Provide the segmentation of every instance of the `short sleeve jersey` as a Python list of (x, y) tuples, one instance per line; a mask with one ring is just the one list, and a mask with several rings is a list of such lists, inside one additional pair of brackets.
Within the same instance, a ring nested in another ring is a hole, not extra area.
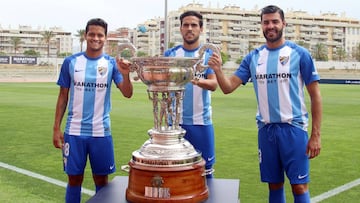
[[(181, 112), (180, 120), (180, 124), (187, 125), (208, 125), (212, 124), (212, 118), (211, 95), (211, 91), (204, 89), (192, 84), (193, 83), (189, 82), (185, 86), (184, 97), (180, 112)], [(164, 54), (164, 56), (169, 57), (199, 57), (199, 47), (193, 50), (184, 49), (182, 45), (178, 45), (168, 50)], [(209, 74), (214, 74), (214, 72), (211, 68), (207, 68), (201, 73), (195, 77), (206, 79)], [(211, 49), (205, 51), (204, 58), (204, 63), (208, 63), (207, 62), (212, 53)]]
[(121, 73), (119, 72), (114, 58), (104, 54), (97, 58), (89, 58), (82, 52), (66, 58), (62, 65), (60, 74), (57, 83), (60, 86), (66, 88), (70, 88), (68, 107), (68, 115), (65, 130), (67, 134), (79, 136), (92, 136), (97, 137), (110, 136), (111, 134), (110, 122), (111, 96), (111, 85), (113, 80), (117, 84), (123, 80)]
[(320, 78), (310, 54), (306, 49), (290, 41), (286, 41), (281, 47), (274, 49), (269, 49), (264, 45), (259, 48), (254, 50), (246, 56), (239, 67), (234, 74), (238, 77), (245, 83), (251, 80), (253, 83), (258, 105), (258, 109), (256, 118), (259, 129), (268, 123), (289, 123), (306, 131), (308, 126), (308, 113), (305, 105), (304, 86), (310, 84), (311, 82), (320, 80)]

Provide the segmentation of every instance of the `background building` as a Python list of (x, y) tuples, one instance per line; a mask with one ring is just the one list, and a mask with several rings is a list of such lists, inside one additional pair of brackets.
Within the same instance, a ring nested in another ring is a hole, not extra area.
[[(48, 29), (44, 29), (40, 28), (34, 29), (30, 26), (20, 26), (16, 29), (8, 28), (8, 29), (0, 27), (0, 53), (3, 55), (24, 55), (24, 52), (29, 51), (35, 53), (39, 56), (44, 56), (55, 57), (65, 53), (72, 53), (73, 41), (71, 34), (71, 32), (67, 32), (63, 31), (60, 27), (52, 27)], [(51, 36), (48, 38), (45, 36)]]
[[(105, 49), (106, 52), (113, 56), (118, 55), (117, 44), (128, 42), (132, 43), (137, 49), (138, 53), (142, 56), (154, 56), (163, 55), (165, 49), (183, 42), (180, 32), (180, 22), (179, 17), (184, 11), (193, 10), (198, 11), (203, 15), (204, 25), (204, 31), (200, 39), (202, 43), (210, 42), (220, 47), (222, 52), (228, 56), (230, 61), (237, 61), (243, 57), (253, 49), (261, 45), (265, 42), (260, 25), (260, 9), (256, 7), (251, 10), (246, 10), (234, 5), (216, 8), (209, 6), (205, 7), (201, 4), (197, 3), (191, 3), (176, 10), (168, 12), (167, 19), (159, 17), (152, 19), (148, 19), (143, 22), (138, 24), (135, 28), (128, 28), (122, 27), (114, 31), (109, 31), (108, 38)], [(311, 15), (304, 11), (292, 10), (285, 11), (287, 25), (285, 32), (286, 38), (296, 42), (308, 49), (316, 60), (321, 61), (360, 61), (360, 20), (346, 17), (345, 14), (338, 15), (333, 13), (323, 13), (319, 15)], [(73, 53), (73, 39), (70, 32), (65, 32), (61, 28), (57, 27), (46, 29), (39, 28), (35, 30), (28, 26), (21, 26), (17, 29), (5, 29), (0, 26), (0, 55), (22, 55), (26, 51), (32, 50), (44, 57), (48, 56), (53, 57), (60, 56), (64, 53)], [(44, 35), (49, 33), (50, 31), (54, 36), (47, 42)], [(20, 43), (15, 44), (15, 38), (20, 38)]]
[[(218, 8), (204, 7), (202, 4), (192, 3), (168, 13), (168, 29), (169, 43), (174, 44), (182, 41), (181, 35), (179, 31), (180, 23), (179, 17), (184, 11), (191, 10), (199, 11), (203, 15), (204, 25), (204, 32), (201, 37), (202, 43), (210, 42), (218, 45), (224, 53), (229, 55), (230, 60), (235, 60), (244, 56), (251, 50), (259, 46), (265, 42), (260, 25), (260, 10), (256, 7), (252, 10), (244, 10), (237, 6), (226, 6), (223, 8)], [(320, 51), (324, 53), (323, 60), (355, 60), (360, 44), (360, 20), (345, 17), (345, 14), (341, 16), (331, 13), (326, 13), (316, 16), (307, 14), (306, 12), (300, 11), (289, 10), (284, 12), (287, 25), (285, 32), (286, 39), (297, 42), (310, 50), (313, 55)]]
[[(202, 43), (210, 42), (220, 47), (222, 52), (229, 56), (229, 60), (234, 61), (240, 59), (253, 49), (261, 45), (265, 42), (260, 24), (260, 9), (256, 7), (251, 10), (242, 9), (238, 6), (226, 6), (222, 8), (205, 7), (201, 4), (197, 3), (191, 3), (186, 6), (182, 7), (177, 10), (169, 12), (167, 18), (167, 29), (165, 29), (165, 22), (163, 18), (150, 19), (138, 25), (134, 30), (129, 41), (135, 45), (138, 50), (147, 56), (163, 55), (166, 42), (169, 47), (182, 43), (182, 37), (180, 31), (180, 22), (179, 17), (184, 11), (193, 10), (200, 12), (203, 16), (204, 24), (204, 31), (200, 39)], [(349, 18), (343, 14), (339, 16), (333, 13), (325, 13), (318, 15), (309, 15), (307, 12), (294, 10), (286, 10), (285, 15), (287, 26), (285, 30), (285, 35), (288, 40), (294, 41), (307, 48), (312, 54), (315, 59), (321, 61), (335, 60), (342, 61), (351, 61), (360, 60), (360, 20)], [(165, 40), (165, 34), (167, 37), (167, 43)]]

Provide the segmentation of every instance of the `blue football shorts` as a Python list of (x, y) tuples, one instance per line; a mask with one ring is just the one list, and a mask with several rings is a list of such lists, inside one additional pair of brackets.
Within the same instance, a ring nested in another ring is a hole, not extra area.
[(99, 137), (83, 136), (74, 136), (64, 133), (63, 161), (64, 165), (64, 171), (69, 175), (79, 175), (84, 174), (87, 158), (88, 156), (93, 175), (94, 174), (99, 175), (107, 175), (112, 173), (116, 171), (115, 163), (114, 158), (114, 153), (112, 136)]
[(182, 128), (186, 130), (186, 133), (184, 137), (187, 140), (193, 145), (195, 149), (201, 152), (203, 158), (206, 162), (205, 168), (207, 169), (211, 169), (213, 164), (215, 163), (215, 155), (214, 134), (214, 130), (213, 125), (181, 125)]
[(278, 183), (284, 182), (284, 173), (288, 178), (291, 184), (302, 184), (310, 182), (309, 171), (309, 160), (306, 154), (306, 149), (308, 141), (308, 136), (307, 132), (297, 127), (285, 123), (277, 124), (269, 124), (259, 129), (258, 134), (259, 160), (261, 182)]

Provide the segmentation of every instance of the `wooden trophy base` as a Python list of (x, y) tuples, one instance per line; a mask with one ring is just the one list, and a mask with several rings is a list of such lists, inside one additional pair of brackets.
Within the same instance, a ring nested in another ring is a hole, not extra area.
[(197, 203), (205, 201), (208, 198), (209, 194), (206, 182), (205, 171), (204, 165), (206, 161), (202, 160), (200, 162), (185, 166), (160, 167), (146, 166), (137, 164), (130, 161), (129, 164), (130, 167), (128, 188), (126, 190), (126, 198), (128, 202), (135, 203)]

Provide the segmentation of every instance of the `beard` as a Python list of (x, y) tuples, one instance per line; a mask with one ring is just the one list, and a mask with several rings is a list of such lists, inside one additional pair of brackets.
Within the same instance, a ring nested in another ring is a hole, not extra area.
[(283, 35), (283, 29), (279, 30), (276, 30), (276, 35), (273, 37), (268, 37), (267, 35), (267, 31), (263, 31), (263, 34), (266, 40), (267, 41), (273, 43), (281, 39)]
[(183, 39), (185, 43), (190, 45), (195, 43), (199, 40), (199, 36), (196, 37), (190, 40), (186, 39), (184, 35)]

